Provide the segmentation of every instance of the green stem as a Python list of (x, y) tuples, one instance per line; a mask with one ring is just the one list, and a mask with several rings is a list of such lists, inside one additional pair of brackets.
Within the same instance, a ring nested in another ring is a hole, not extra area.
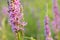
[(60, 40), (60, 31), (58, 34), (58, 40)]
[(24, 37), (23, 33), (24, 35), (23, 31), (20, 31), (16, 33), (16, 40), (23, 40), (24, 38)]
[(22, 37), (20, 32), (18, 32), (18, 40), (22, 40)]

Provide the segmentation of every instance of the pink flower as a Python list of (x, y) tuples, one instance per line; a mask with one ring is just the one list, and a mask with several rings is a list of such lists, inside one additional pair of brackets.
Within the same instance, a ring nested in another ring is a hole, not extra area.
[[(20, 21), (23, 21), (23, 15), (22, 10), (23, 10), (22, 6), (20, 2), (20, 0), (8, 0), (8, 4), (9, 12), (9, 22), (12, 27), (13, 33), (15, 31), (19, 31), (21, 28), (23, 31), (23, 26), (24, 26), (28, 23), (22, 22)], [(19, 26), (22, 25), (22, 28)]]
[(46, 40), (53, 40), (51, 36), (51, 33), (49, 25), (49, 17), (47, 15), (45, 18), (45, 28)]
[(54, 15), (53, 26), (55, 33), (58, 33), (60, 25), (60, 16), (58, 8), (58, 0), (53, 0), (53, 9)]
[(3, 13), (6, 14), (8, 13), (8, 8), (7, 7), (3, 7), (2, 10)]
[(58, 0), (53, 0), (53, 10), (55, 14), (59, 15), (58, 4)]

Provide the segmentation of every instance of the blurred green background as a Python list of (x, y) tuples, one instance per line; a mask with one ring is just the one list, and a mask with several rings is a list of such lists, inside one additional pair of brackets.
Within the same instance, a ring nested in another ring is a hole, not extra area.
[[(44, 31), (44, 19), (46, 12), (46, 0), (21, 0), (22, 6), (23, 4), (24, 12), (23, 10), (24, 16), (24, 20), (28, 23), (26, 27), (25, 25), (25, 32), (24, 30), (25, 37), (24, 35), (25, 39), (26, 40), (34, 40), (32, 39), (37, 40), (45, 40), (45, 38), (44, 34), (45, 36)], [(13, 34), (13, 33), (10, 26), (8, 22), (8, 13), (3, 12), (3, 8), (6, 7), (8, 8), (7, 1), (8, 0), (0, 0), (0, 40), (15, 40)], [(48, 3), (48, 14), (51, 22), (53, 20), (53, 16), (52, 7), (52, 0), (49, 0)], [(53, 30), (52, 32), (51, 30), (52, 34), (52, 38), (54, 35)], [(58, 0), (58, 5), (60, 1), (60, 0)], [(59, 8), (60, 10), (60, 6), (59, 4)]]

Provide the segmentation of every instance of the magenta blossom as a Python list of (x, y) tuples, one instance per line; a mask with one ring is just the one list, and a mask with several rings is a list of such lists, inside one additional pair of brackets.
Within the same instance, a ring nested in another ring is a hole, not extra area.
[[(23, 22), (23, 12), (22, 14), (23, 10), (21, 9), (23, 9), (21, 4), (19, 0), (8, 0), (8, 4), (9, 12), (8, 10), (9, 14), (9, 22), (12, 27), (13, 32), (18, 31), (22, 29), (23, 31), (23, 28), (26, 24), (27, 23)], [(22, 22), (21, 23), (21, 21), (22, 21)], [(23, 27), (22, 28), (22, 26), (23, 26)]]
[(2, 7), (2, 13), (7, 14), (8, 14), (8, 8), (6, 7)]
[(53, 6), (54, 18), (53, 23), (54, 25), (53, 26), (56, 33), (60, 32), (59, 31), (60, 25), (60, 16), (58, 8), (58, 0), (53, 0)]
[(46, 40), (54, 40), (52, 38), (50, 29), (49, 24), (49, 17), (47, 15), (45, 18), (45, 32)]

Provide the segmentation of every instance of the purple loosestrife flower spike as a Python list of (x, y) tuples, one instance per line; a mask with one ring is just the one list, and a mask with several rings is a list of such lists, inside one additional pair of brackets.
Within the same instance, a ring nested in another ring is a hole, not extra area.
[(56, 30), (55, 28), (56, 31), (59, 27), (60, 25), (60, 15), (58, 9), (58, 2), (57, 1), (59, 0), (53, 0), (53, 6), (54, 18), (54, 22), (56, 26), (55, 25)]
[(45, 18), (45, 28), (46, 40), (53, 40), (51, 36), (51, 33), (49, 25), (49, 17), (47, 15)]
[(56, 37), (57, 40), (58, 40), (58, 36), (60, 24), (60, 16), (58, 8), (58, 0), (53, 0), (53, 9), (54, 15), (53, 26)]
[(54, 0), (53, 3), (53, 8), (55, 17), (54, 20), (56, 24), (56, 28), (58, 31), (58, 28), (60, 24), (60, 16), (58, 8), (58, 0)]
[(58, 0), (53, 0), (53, 10), (56, 15), (60, 14), (59, 13), (58, 8)]
[(56, 24), (60, 24), (59, 21), (60, 23), (60, 16), (58, 8), (58, 0), (53, 0), (53, 11), (55, 16), (54, 20), (56, 21)]
[(23, 9), (21, 4), (19, 0), (9, 0), (8, 2), (9, 12), (8, 10), (9, 14), (9, 21), (12, 27), (12, 30), (15, 31), (21, 28), (18, 26), (24, 26), (28, 23), (22, 22), (23, 18), (24, 20), (23, 15), (22, 10), (23, 12), (22, 8)]
[(9, 21), (12, 27), (13, 32), (18, 30), (19, 29), (20, 21), (23, 17), (22, 13), (20, 12), (20, 8), (21, 4), (19, 0), (9, 0), (8, 2), (9, 8), (9, 12), (8, 10), (9, 14)]
[(45, 33), (46, 39), (44, 40), (53, 40), (52, 36), (51, 35), (50, 27), (49, 26), (49, 22), (48, 11), (48, 3), (45, 5), (47, 6), (47, 10), (45, 18)]
[(55, 16), (54, 20), (56, 21), (56, 24), (60, 24), (59, 21), (60, 23), (60, 16), (58, 8), (58, 0), (53, 0), (53, 11)]
[[(22, 21), (24, 21), (23, 14), (23, 8), (20, 1), (18, 0), (7, 0), (8, 4), (9, 12), (8, 10), (9, 14), (9, 22), (12, 28), (12, 31), (16, 33), (19, 33), (20, 30), (24, 30), (24, 28), (23, 27), (28, 23), (24, 22)], [(17, 38), (17, 40), (18, 40), (18, 39)], [(21, 39), (20, 38), (20, 40), (21, 40)]]

